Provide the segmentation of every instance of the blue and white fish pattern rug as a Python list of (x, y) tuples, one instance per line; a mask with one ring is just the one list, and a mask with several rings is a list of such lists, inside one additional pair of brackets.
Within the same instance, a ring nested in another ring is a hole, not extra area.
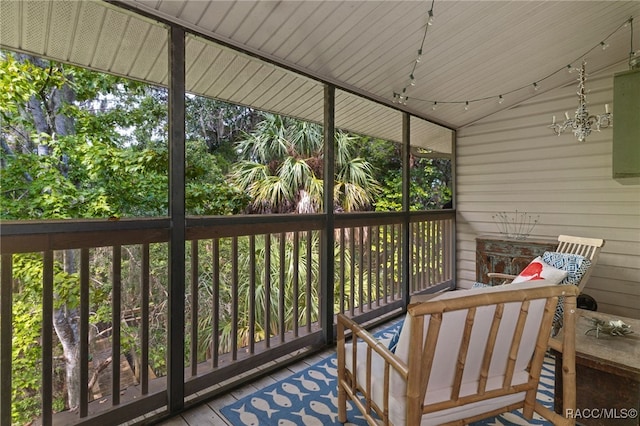
[[(222, 414), (234, 425), (259, 426), (294, 426), (303, 425), (308, 426), (343, 425), (338, 420), (337, 411), (338, 401), (336, 388), (337, 366), (337, 357), (333, 355), (286, 379), (268, 386), (221, 409)], [(547, 425), (552, 424), (539, 417), (529, 421), (523, 418), (519, 411), (515, 411), (474, 423), (475, 426), (502, 426)], [(547, 358), (543, 367), (542, 376), (537, 398), (547, 407), (553, 408), (554, 384), (554, 358)], [(347, 425), (363, 426), (367, 424), (360, 412), (347, 401)], [(401, 326), (402, 320), (389, 328), (376, 333), (376, 337), (390, 339)]]

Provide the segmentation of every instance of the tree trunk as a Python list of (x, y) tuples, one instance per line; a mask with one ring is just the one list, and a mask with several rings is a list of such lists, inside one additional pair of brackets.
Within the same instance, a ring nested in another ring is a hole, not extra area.
[(54, 328), (63, 348), (65, 363), (65, 373), (67, 388), (68, 403), (70, 410), (75, 410), (79, 407), (80, 397), (80, 368), (78, 336), (78, 326), (75, 322), (70, 321), (71, 318), (78, 318), (78, 313), (76, 309), (68, 311), (64, 308), (54, 311)]
[[(80, 363), (88, 361), (79, 359), (80, 346), (78, 325), (77, 321), (79, 316), (78, 308), (70, 309), (64, 304), (54, 311), (53, 326), (62, 346), (65, 362), (65, 373), (68, 402), (69, 408), (73, 410), (78, 408), (80, 401)], [(49, 93), (42, 91), (37, 96), (32, 96), (28, 103), (27, 111), (31, 116), (37, 133), (46, 133), (54, 139), (54, 132), (59, 136), (67, 136), (75, 133), (75, 124), (72, 118), (66, 116), (60, 112), (61, 108), (75, 99), (75, 93), (69, 84), (65, 84), (59, 89), (55, 88)], [(69, 274), (74, 274), (76, 270), (75, 261), (75, 254), (73, 250), (66, 250), (64, 254), (64, 271)], [(51, 154), (50, 146), (40, 143), (37, 147), (38, 155), (45, 156)], [(40, 60), (23, 54), (22, 58), (43, 67), (48, 66)], [(65, 176), (67, 171), (64, 157), (60, 166)]]

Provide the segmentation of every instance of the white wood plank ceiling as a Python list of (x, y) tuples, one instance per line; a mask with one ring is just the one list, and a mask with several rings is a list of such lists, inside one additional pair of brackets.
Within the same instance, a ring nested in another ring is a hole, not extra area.
[[(576, 76), (565, 71), (568, 64), (578, 66), (584, 54), (590, 74), (629, 58), (631, 27), (621, 27), (630, 16), (635, 16), (634, 48), (640, 52), (640, 1), (463, 1), (437, 0), (433, 3), (434, 21), (424, 37), (423, 60), (415, 67), (416, 86), (409, 86), (409, 79), (425, 30), (432, 1), (366, 1), (344, 0), (314, 1), (280, 1), (126, 0), (120, 3), (165, 21), (175, 22), (202, 36), (187, 36), (187, 85), (188, 91), (318, 122), (322, 121), (323, 81), (345, 88), (336, 92), (336, 125), (345, 129), (398, 141), (401, 137), (401, 110), (408, 111), (418, 116), (456, 129), (545, 91), (575, 82)], [(112, 4), (96, 1), (0, 1), (0, 46), (31, 53), (158, 84), (167, 84), (167, 34), (165, 26)], [(442, 152), (451, 153), (451, 134), (441, 127), (414, 120), (411, 127), (412, 145), (427, 147)], [(392, 105), (393, 93), (406, 88), (407, 105)], [(599, 47), (601, 40), (610, 46), (605, 51)], [(223, 45), (240, 48), (249, 54), (241, 53)], [(539, 90), (533, 90), (533, 82), (538, 82)], [(498, 103), (498, 95), (503, 95), (504, 103)]]

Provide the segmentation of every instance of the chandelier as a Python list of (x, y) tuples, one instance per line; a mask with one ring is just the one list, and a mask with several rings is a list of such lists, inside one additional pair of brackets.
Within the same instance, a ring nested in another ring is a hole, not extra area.
[(585, 70), (585, 63), (583, 60), (579, 73), (579, 80), (578, 90), (579, 104), (574, 117), (570, 118), (568, 113), (565, 111), (565, 121), (561, 123), (556, 123), (556, 117), (553, 116), (552, 124), (549, 127), (559, 136), (568, 129), (572, 131), (579, 141), (583, 142), (590, 134), (593, 130), (600, 131), (601, 128), (606, 128), (612, 125), (613, 116), (609, 113), (607, 104), (605, 104), (605, 113), (598, 115), (590, 115), (587, 106), (585, 90), (586, 73)]

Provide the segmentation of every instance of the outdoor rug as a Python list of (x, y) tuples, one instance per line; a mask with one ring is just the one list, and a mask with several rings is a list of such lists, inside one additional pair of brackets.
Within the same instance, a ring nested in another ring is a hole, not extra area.
[[(307, 426), (342, 425), (337, 419), (337, 393), (336, 389), (337, 361), (335, 354), (299, 372), (295, 373), (288, 378), (268, 386), (221, 409), (222, 413), (232, 425), (271, 426), (292, 426), (303, 425)], [(473, 423), (474, 426), (511, 426), (534, 425), (550, 425), (551, 423), (535, 415), (534, 419), (530, 421), (524, 419), (519, 410)], [(544, 405), (553, 409), (554, 386), (554, 358), (547, 357), (544, 364), (537, 399)], [(347, 425), (367, 425), (357, 408), (347, 402)], [(375, 333), (376, 337), (390, 339), (401, 326), (402, 319), (388, 328)]]

